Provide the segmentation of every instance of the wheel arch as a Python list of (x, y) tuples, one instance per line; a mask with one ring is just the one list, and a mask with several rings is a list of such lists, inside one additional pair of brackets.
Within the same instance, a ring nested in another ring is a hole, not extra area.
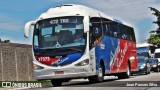
[(105, 73), (105, 63), (103, 59), (101, 59), (99, 64), (102, 65), (104, 73)]
[(129, 64), (129, 68), (131, 72), (131, 63), (130, 59), (128, 59), (127, 64), (128, 66)]

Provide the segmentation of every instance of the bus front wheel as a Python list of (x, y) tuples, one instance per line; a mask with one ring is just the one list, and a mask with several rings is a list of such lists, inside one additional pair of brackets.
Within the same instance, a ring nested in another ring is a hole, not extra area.
[(63, 81), (61, 80), (51, 80), (52, 85), (56, 87), (59, 86), (61, 86)]
[(102, 65), (101, 64), (99, 70), (98, 75), (92, 76), (88, 78), (90, 83), (94, 83), (101, 82), (104, 80), (104, 70)]

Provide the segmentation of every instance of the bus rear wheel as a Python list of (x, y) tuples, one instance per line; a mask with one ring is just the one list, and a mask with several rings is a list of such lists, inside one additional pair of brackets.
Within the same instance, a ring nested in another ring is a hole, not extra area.
[(130, 69), (130, 65), (128, 63), (127, 67), (127, 71), (123, 73), (118, 74), (118, 78), (121, 79), (125, 79), (130, 77), (131, 73)]
[(92, 76), (88, 78), (90, 83), (94, 83), (101, 82), (104, 80), (104, 70), (102, 65), (101, 64), (99, 70), (98, 75), (94, 76)]
[(61, 86), (63, 81), (61, 80), (51, 80), (52, 85), (56, 87), (59, 86)]

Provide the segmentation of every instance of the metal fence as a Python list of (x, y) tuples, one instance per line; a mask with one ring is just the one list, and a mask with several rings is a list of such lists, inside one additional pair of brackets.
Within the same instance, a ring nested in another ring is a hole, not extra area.
[(8, 43), (1, 43), (0, 41), (0, 81), (29, 81), (33, 80), (33, 73), (32, 56), (32, 52), (31, 45), (20, 44)]

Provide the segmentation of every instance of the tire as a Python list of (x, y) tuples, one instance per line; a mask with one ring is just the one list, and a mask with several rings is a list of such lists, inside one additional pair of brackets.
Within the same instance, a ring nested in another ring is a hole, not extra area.
[(99, 70), (98, 75), (94, 76), (92, 76), (88, 78), (90, 83), (94, 83), (101, 82), (104, 80), (104, 70), (102, 65), (101, 64)]
[(159, 71), (158, 66), (157, 69), (155, 70), (158, 74)]
[(56, 87), (59, 86), (61, 86), (63, 81), (61, 80), (51, 80), (52, 85)]
[(122, 73), (118, 74), (118, 78), (121, 79), (125, 79), (130, 77), (131, 73), (129, 63), (127, 66), (127, 72)]
[(149, 72), (146, 68), (145, 75), (148, 75), (149, 73)]

